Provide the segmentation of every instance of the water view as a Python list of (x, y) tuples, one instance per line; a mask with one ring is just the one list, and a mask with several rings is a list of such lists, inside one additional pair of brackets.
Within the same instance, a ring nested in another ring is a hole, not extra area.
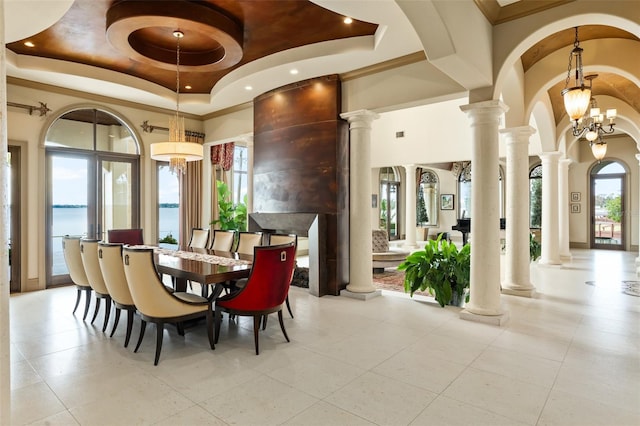
[[(53, 262), (52, 271), (53, 275), (59, 275), (68, 273), (64, 259), (62, 248), (62, 237), (65, 235), (82, 236), (86, 236), (87, 232), (87, 208), (83, 206), (75, 207), (53, 207), (53, 214), (52, 244), (53, 252)], [(178, 207), (159, 207), (159, 238), (163, 238), (170, 233), (177, 240), (179, 230), (178, 227)]]

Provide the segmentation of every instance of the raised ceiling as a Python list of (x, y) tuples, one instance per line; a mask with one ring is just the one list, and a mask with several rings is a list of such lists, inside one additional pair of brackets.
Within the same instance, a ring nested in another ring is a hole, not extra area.
[[(185, 35), (180, 40), (180, 69), (181, 91), (188, 85), (190, 94), (209, 94), (216, 82), (235, 69), (254, 60), (279, 52), (314, 43), (353, 37), (374, 35), (378, 25), (354, 20), (349, 26), (343, 22), (344, 17), (309, 1), (245, 0), (170, 1), (154, 2), (132, 0), (83, 0), (74, 2), (66, 14), (52, 26), (33, 36), (7, 44), (8, 49), (18, 54), (73, 62), (111, 70), (143, 79), (176, 91), (176, 55), (177, 41), (173, 34), (174, 30), (181, 30)], [(35, 47), (26, 47), (27, 40)]]

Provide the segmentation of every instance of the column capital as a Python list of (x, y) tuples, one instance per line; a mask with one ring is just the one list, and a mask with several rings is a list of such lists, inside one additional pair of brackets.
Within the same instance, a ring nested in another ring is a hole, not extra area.
[(519, 142), (517, 141), (525, 142), (529, 143), (529, 137), (533, 135), (537, 132), (535, 128), (531, 126), (527, 125), (528, 126), (522, 126), (500, 129), (499, 128), (499, 133), (505, 135), (508, 139), (508, 141)]
[(350, 128), (354, 128), (363, 127), (370, 128), (373, 121), (379, 118), (379, 114), (369, 110), (359, 110), (355, 111), (342, 113), (340, 115), (341, 118), (347, 120), (350, 124)]
[(566, 167), (568, 168), (573, 162), (574, 161), (568, 158), (564, 158), (559, 160), (559, 165), (562, 167)]
[(538, 155), (544, 164), (545, 161), (546, 162), (557, 162), (562, 154), (560, 151), (555, 151), (551, 152), (545, 152), (541, 153)]
[(498, 117), (509, 110), (508, 106), (502, 102), (498, 100), (491, 100), (489, 101), (484, 101), (460, 106), (461, 111), (465, 112), (469, 117), (474, 118), (491, 118)]
[(640, 154), (636, 154), (635, 157), (639, 162), (640, 164)]
[(406, 171), (412, 170), (415, 171), (417, 169), (418, 165), (416, 164), (410, 164), (406, 165), (403, 165)]

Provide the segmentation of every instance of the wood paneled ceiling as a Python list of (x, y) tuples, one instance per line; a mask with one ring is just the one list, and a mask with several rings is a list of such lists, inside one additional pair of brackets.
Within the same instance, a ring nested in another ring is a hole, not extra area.
[[(236, 68), (255, 60), (281, 51), (319, 42), (374, 34), (378, 25), (354, 20), (349, 26), (343, 22), (344, 17), (308, 1), (250, 0), (211, 0), (195, 1), (179, 0), (157, 1), (121, 0), (76, 0), (63, 18), (47, 29), (31, 37), (8, 44), (8, 48), (17, 54), (55, 59), (94, 66), (126, 74), (152, 82), (171, 90), (176, 91), (176, 53), (177, 41), (173, 34), (174, 30), (181, 30), (185, 36), (180, 41), (180, 78), (181, 92), (189, 85), (188, 93), (208, 94), (219, 80)], [(33, 47), (25, 46), (26, 41), (33, 43)]]

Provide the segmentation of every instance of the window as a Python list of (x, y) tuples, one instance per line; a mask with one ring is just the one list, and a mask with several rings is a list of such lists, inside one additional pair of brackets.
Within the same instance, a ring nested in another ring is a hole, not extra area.
[(380, 168), (380, 206), (379, 227), (386, 230), (391, 241), (399, 238), (398, 213), (399, 177), (394, 168), (390, 167)]
[(432, 225), (437, 225), (438, 215), (438, 195), (439, 191), (438, 184), (438, 178), (437, 174), (430, 170), (422, 169), (417, 192), (417, 198), (416, 209), (417, 207), (416, 217), (417, 225), (421, 226)]
[(233, 203), (235, 204), (246, 203), (248, 174), (248, 147), (235, 145), (234, 150), (233, 175)]
[(471, 163), (469, 162), (464, 165), (460, 174), (458, 178), (458, 200), (459, 218), (471, 218)]
[(176, 248), (178, 243), (179, 233), (179, 177), (170, 171), (168, 162), (157, 162), (158, 214), (158, 230), (157, 234), (160, 243), (171, 248)]
[(530, 217), (530, 228), (541, 228), (542, 210), (542, 165), (538, 165), (531, 169), (529, 175)]

